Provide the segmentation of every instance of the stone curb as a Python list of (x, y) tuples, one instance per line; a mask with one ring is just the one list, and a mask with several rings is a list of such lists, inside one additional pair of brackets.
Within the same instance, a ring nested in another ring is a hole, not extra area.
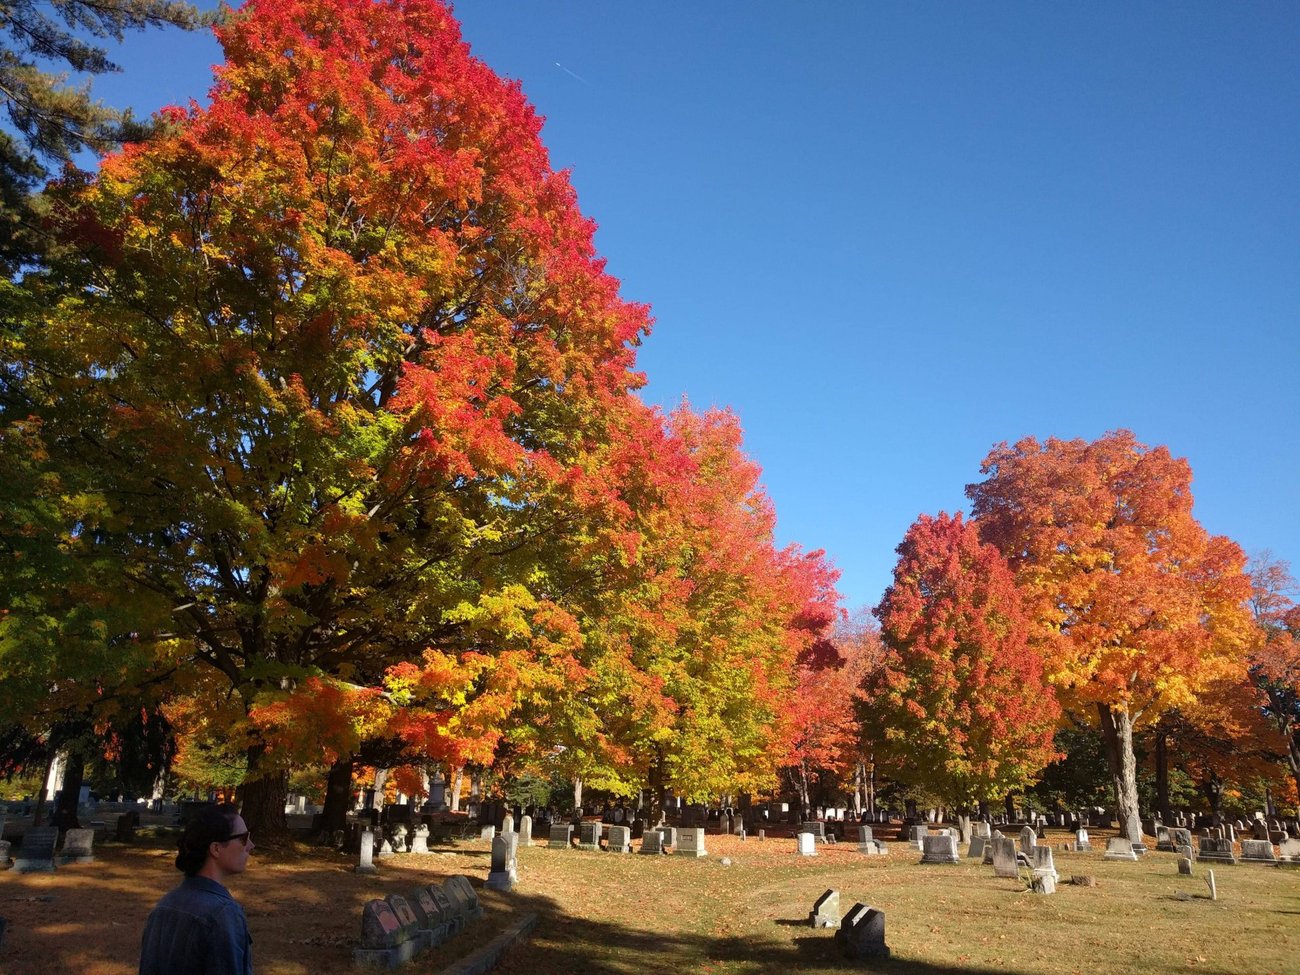
[(498, 962), (506, 950), (527, 936), (538, 922), (538, 914), (530, 912), (514, 923), (490, 942), (459, 961), (442, 970), (441, 975), (482, 975), (492, 969)]

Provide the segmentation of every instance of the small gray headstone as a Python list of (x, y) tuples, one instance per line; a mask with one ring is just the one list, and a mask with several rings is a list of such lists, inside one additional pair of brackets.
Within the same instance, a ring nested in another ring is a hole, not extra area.
[(1102, 859), (1109, 860), (1117, 860), (1134, 861), (1138, 859), (1134, 851), (1131, 841), (1123, 837), (1113, 837), (1108, 840), (1107, 851)]
[(1275, 865), (1277, 861), (1271, 841), (1267, 839), (1242, 839), (1241, 844), (1242, 849), (1241, 862), (1251, 862)]
[(519, 823), (519, 842), (521, 846), (530, 847), (534, 845), (533, 836), (533, 818), (526, 814), (521, 816)]
[(683, 828), (678, 830), (677, 843), (675, 851), (677, 855), (692, 857), (703, 857), (708, 855), (705, 849), (704, 828)]
[(424, 854), (429, 853), (427, 842), (430, 831), (428, 826), (421, 824), (413, 830), (411, 841), (411, 853)]
[(1014, 841), (1010, 838), (994, 834), (992, 842), (992, 863), (996, 877), (1011, 878), (1019, 878), (1019, 865)]
[(88, 863), (94, 862), (93, 845), (95, 834), (94, 829), (68, 829), (65, 834), (63, 848), (56, 861), (61, 865)]
[(490, 889), (505, 891), (512, 890), (517, 881), (517, 854), (518, 834), (512, 831), (503, 831), (501, 835), (494, 838), (492, 843), (491, 868), (486, 884)]
[(595, 821), (584, 821), (579, 824), (578, 837), (578, 849), (588, 851), (599, 851), (602, 832), (602, 823)]
[(1030, 890), (1037, 894), (1055, 894), (1057, 876), (1054, 871), (1035, 870), (1031, 878)]
[(797, 846), (797, 854), (801, 856), (817, 856), (816, 843), (816, 835), (810, 832), (801, 831), (796, 834)]
[(1188, 857), (1180, 857), (1178, 861), (1178, 870), (1180, 875), (1192, 875), (1192, 860)]
[(355, 868), (355, 872), (363, 874), (372, 874), (377, 872), (377, 867), (373, 864), (374, 850), (374, 834), (372, 830), (366, 829), (361, 834), (360, 856), (358, 864)]
[(609, 826), (606, 852), (626, 853), (630, 852), (631, 831), (628, 826)]
[(58, 838), (58, 829), (51, 827), (33, 827), (26, 830), (12, 869), (17, 873), (38, 872), (51, 872), (55, 870), (54, 851)]
[(668, 826), (661, 826), (656, 829), (660, 834), (662, 838), (662, 846), (666, 848), (675, 848), (677, 845), (677, 828)]
[(809, 916), (809, 923), (815, 928), (838, 928), (840, 921), (840, 898), (838, 890), (828, 889), (817, 899)]
[(665, 851), (663, 843), (663, 836), (658, 830), (646, 830), (643, 834), (639, 853), (648, 855), (655, 854), (663, 854)]
[(1034, 829), (1026, 825), (1021, 831), (1019, 838), (1019, 844), (1020, 852), (1026, 855), (1026, 857), (1032, 857), (1033, 848), (1037, 845), (1037, 835)]
[(1197, 860), (1224, 862), (1236, 864), (1237, 860), (1231, 840), (1225, 837), (1211, 836), (1199, 836)]
[(947, 833), (926, 836), (923, 840), (923, 853), (922, 864), (956, 864), (960, 862), (956, 838)]
[(549, 832), (548, 849), (572, 849), (573, 825), (566, 823), (552, 823)]

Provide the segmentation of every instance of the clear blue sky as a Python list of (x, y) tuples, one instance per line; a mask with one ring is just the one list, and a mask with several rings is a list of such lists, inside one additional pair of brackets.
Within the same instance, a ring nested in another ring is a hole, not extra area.
[[(651, 303), (658, 324), (640, 354), (653, 402), (734, 408), (778, 510), (780, 539), (827, 550), (843, 572), (841, 588), (850, 606), (875, 604), (889, 581), (897, 542), (918, 513), (965, 508), (964, 489), (992, 444), (1028, 435), (1093, 438), (1120, 426), (1191, 461), (1198, 515), (1210, 530), (1300, 565), (1300, 3), (907, 3), (805, 2), (612, 3), (607, 0), (479, 0), (456, 6), (473, 51), (501, 74), (517, 79), (547, 122), (543, 135), (556, 166), (571, 168), (583, 211), (601, 225), (597, 243), (630, 299)], [(219, 50), (211, 39), (155, 33), (134, 38), (119, 55), (127, 73), (96, 83), (102, 97), (143, 111), (205, 95)]]

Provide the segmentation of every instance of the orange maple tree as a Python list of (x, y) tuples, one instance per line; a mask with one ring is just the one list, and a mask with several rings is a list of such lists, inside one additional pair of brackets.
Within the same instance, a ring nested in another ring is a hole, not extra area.
[(1003, 551), (1030, 603), (1049, 676), (1068, 708), (1095, 713), (1103, 733), (1123, 834), (1136, 843), (1142, 840), (1132, 739), (1135, 722), (1154, 720), (1170, 708), (1191, 703), (1208, 684), (1242, 669), (1251, 625), (1245, 605), (1250, 589), (1240, 548), (1225, 537), (1208, 535), (1192, 514), (1191, 467), (1163, 447), (1149, 448), (1123, 429), (1092, 442), (1026, 439), (994, 448), (981, 465), (986, 479), (967, 488), (981, 536)]
[(1042, 660), (1029, 642), (1030, 621), (1012, 572), (996, 548), (980, 541), (975, 527), (958, 515), (921, 516), (909, 529), (899, 547), (893, 582), (877, 610), (886, 654), (872, 701), (885, 732), (884, 749), (894, 775), (947, 803), (968, 807), (1024, 788), (1055, 755), (1052, 741), (1059, 710), (1053, 690), (1046, 685)]

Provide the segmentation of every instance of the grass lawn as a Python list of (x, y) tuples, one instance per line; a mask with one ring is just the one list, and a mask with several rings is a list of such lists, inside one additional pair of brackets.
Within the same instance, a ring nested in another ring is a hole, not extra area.
[[(892, 842), (888, 858), (863, 858), (853, 844), (820, 848), (816, 858), (797, 858), (792, 839), (747, 840), (709, 835), (706, 859), (555, 851), (540, 846), (519, 849), (519, 887), (509, 894), (479, 890), (488, 916), (454, 941), (402, 968), (409, 973), (436, 972), (498, 933), (520, 911), (537, 911), (543, 919), (531, 937), (507, 955), (498, 971), (506, 975), (691, 972), (730, 973), (845, 972), (830, 930), (813, 930), (805, 921), (814, 901), (827, 887), (839, 889), (844, 912), (857, 900), (885, 911), (891, 959), (863, 965), (877, 972), (952, 975), (959, 973), (1212, 973), (1300, 975), (1300, 870), (1247, 865), (1214, 867), (1219, 900), (1209, 901), (1201, 863), (1191, 878), (1177, 874), (1175, 854), (1152, 853), (1137, 863), (1106, 863), (1100, 854), (1055, 853), (1062, 882), (1054, 896), (1036, 896), (978, 863), (921, 867), (919, 852)], [(257, 975), (313, 975), (351, 971), (351, 948), (357, 943), (363, 902), (462, 872), (479, 888), (488, 871), (488, 842), (477, 841), (382, 861), (378, 877), (351, 873), (352, 858), (307, 848), (256, 852), (249, 871), (230, 886), (249, 916)], [(143, 921), (155, 901), (178, 880), (169, 849), (143, 838), (134, 846), (103, 844), (96, 864), (64, 867), (56, 875), (0, 873), (0, 914), (10, 922), (0, 957), (0, 975), (44, 975), (51, 972), (120, 975), (135, 972)], [(1066, 884), (1072, 873), (1096, 876), (1094, 888)], [(1058, 848), (1072, 834), (1048, 832), (1047, 841)], [(1094, 832), (1094, 845), (1104, 850), (1105, 838)]]

